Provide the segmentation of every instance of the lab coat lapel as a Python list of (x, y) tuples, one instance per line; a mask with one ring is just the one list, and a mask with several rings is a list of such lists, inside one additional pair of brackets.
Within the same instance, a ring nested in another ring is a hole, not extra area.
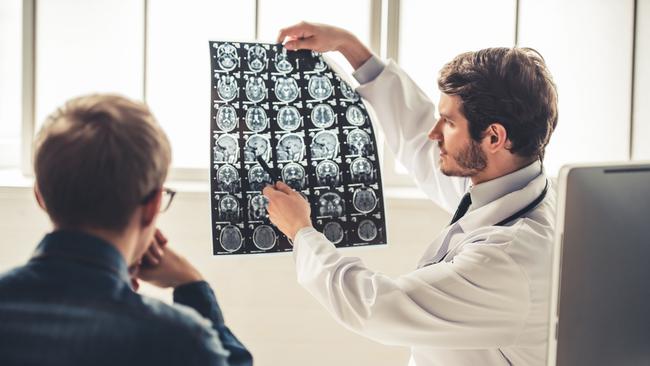
[[(434, 257), (442, 244), (446, 240), (450, 240), (447, 255), (444, 260), (449, 261), (453, 257), (452, 253), (462, 244), (467, 233), (482, 227), (492, 226), (511, 216), (535, 200), (542, 192), (546, 184), (546, 176), (542, 173), (531, 181), (528, 185), (521, 189), (510, 193), (468, 213), (453, 225), (448, 226), (427, 249), (421, 258), (418, 264), (418, 268), (428, 265), (433, 264), (431, 261)], [(461, 234), (453, 238), (446, 238), (457, 234)]]
[(436, 255), (441, 247), (448, 236), (454, 235), (455, 224), (447, 226), (427, 248), (421, 257), (417, 265), (417, 269), (428, 265), (433, 264), (433, 260)]

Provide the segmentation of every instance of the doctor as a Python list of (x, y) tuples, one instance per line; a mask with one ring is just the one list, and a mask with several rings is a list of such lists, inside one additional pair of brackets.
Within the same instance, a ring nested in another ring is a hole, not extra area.
[(320, 52), (340, 51), (356, 70), (353, 75), (361, 84), (356, 90), (375, 111), (389, 146), (430, 199), (454, 214), (450, 224), (440, 233), (429, 233), (433, 240), (414, 270), (396, 278), (390, 278), (365, 266), (360, 259), (341, 255), (325, 236), (312, 227), (309, 204), (283, 182), (263, 190), (269, 201), (268, 212), (273, 223), (293, 240), (298, 281), (345, 327), (381, 343), (406, 346), (412, 349), (411, 365), (541, 365), (545, 363), (555, 195), (542, 169), (544, 150), (557, 123), (557, 96), (555, 86), (541, 56), (533, 50), (524, 48), (494, 48), (460, 54), (442, 68), (437, 82), (440, 90), (439, 117), (435, 117), (433, 104), (411, 79), (392, 60), (386, 63), (375, 56), (354, 36), (347, 31), (329, 26), (304, 22), (281, 30), (278, 40), (288, 49), (312, 49)]

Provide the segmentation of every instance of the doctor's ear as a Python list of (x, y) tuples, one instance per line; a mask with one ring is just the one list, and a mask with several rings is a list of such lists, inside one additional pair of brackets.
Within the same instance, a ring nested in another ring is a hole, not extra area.
[(508, 139), (507, 131), (503, 125), (499, 123), (493, 123), (487, 127), (484, 133), (484, 142), (486, 149), (490, 152), (496, 152), (501, 149), (510, 149), (511, 143)]

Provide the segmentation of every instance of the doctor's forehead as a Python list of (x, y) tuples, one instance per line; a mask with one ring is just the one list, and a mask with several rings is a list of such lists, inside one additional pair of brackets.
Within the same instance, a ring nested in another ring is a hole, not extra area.
[(441, 117), (447, 118), (451, 120), (457, 120), (463, 118), (462, 109), (462, 101), (460, 97), (456, 95), (450, 95), (441, 93), (438, 105), (438, 111)]

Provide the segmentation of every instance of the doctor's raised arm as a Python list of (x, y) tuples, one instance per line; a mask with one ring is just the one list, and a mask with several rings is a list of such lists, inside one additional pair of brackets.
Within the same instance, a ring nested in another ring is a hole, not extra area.
[(303, 22), (281, 30), (276, 41), (280, 43), (286, 41), (284, 45), (288, 50), (308, 49), (320, 52), (338, 51), (345, 57), (355, 70), (353, 75), (360, 84), (356, 91), (374, 110), (388, 145), (398, 161), (408, 170), (421, 190), (438, 205), (452, 213), (469, 184), (467, 178), (452, 177), (442, 174), (437, 167), (440, 154), (439, 141), (430, 138), (429, 132), (436, 126), (435, 107), (433, 103), (408, 75), (392, 61), (386, 63), (375, 55), (353, 34), (345, 30), (327, 25)]
[(304, 22), (279, 31), (278, 41), (289, 49), (311, 49), (319, 52), (340, 51), (355, 69), (354, 76), (361, 85), (355, 90), (374, 110), (389, 146), (426, 194), (440, 206), (455, 213), (450, 223), (439, 234), (423, 227), (422, 236), (431, 236), (430, 243), (411, 272), (392, 278), (369, 268), (359, 258), (343, 256), (325, 236), (312, 227), (309, 203), (297, 192), (282, 182), (267, 186), (262, 193), (269, 199), (268, 214), (273, 224), (292, 240), (298, 282), (341, 324), (359, 334), (385, 344), (411, 347), (411, 366), (442, 365), (544, 365), (546, 356), (551, 263), (554, 233), (555, 195), (543, 169), (544, 152), (557, 123), (557, 96), (556, 87), (541, 55), (533, 49), (496, 47), (463, 53), (452, 58), (440, 71), (437, 84), (441, 92), (438, 117), (434, 117), (434, 105), (397, 64), (380, 60), (351, 33), (335, 27)]

